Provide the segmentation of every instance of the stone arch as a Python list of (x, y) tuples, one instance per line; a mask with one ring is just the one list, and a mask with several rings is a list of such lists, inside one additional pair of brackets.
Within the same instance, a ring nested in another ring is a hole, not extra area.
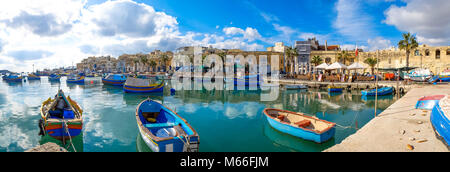
[(425, 51), (425, 56), (430, 56), (430, 52), (427, 48)]

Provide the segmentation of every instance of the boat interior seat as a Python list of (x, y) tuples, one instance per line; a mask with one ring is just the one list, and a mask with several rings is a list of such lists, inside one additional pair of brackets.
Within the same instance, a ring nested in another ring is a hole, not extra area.
[(160, 112), (142, 112), (142, 115), (147, 122), (150, 123), (156, 123), (157, 121), (157, 117), (159, 116)]
[(150, 124), (145, 124), (144, 126), (147, 128), (166, 128), (173, 127), (179, 125), (176, 123), (154, 123)]

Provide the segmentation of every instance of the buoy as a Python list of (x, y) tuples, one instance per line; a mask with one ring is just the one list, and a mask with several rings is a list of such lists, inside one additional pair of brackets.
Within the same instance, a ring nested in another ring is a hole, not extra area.
[(175, 93), (177, 91), (173, 88), (170, 89), (171, 93)]
[(92, 84), (95, 82), (91, 81), (91, 85)]

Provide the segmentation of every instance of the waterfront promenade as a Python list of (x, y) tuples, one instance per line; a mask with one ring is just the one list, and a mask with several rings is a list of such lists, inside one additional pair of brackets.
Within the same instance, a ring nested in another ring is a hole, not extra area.
[(410, 90), (407, 94), (384, 111), (377, 117), (372, 120), (354, 134), (348, 137), (340, 143), (324, 151), (325, 152), (411, 152), (449, 152), (449, 150), (435, 135), (430, 120), (430, 115), (431, 111), (427, 111), (415, 109), (416, 101), (423, 96), (450, 94), (450, 84), (438, 85), (430, 85), (416, 86)]

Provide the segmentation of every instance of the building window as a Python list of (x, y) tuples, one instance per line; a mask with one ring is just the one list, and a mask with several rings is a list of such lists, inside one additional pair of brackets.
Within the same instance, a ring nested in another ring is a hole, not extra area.
[(446, 55), (450, 55), (450, 49), (447, 49)]
[(430, 51), (428, 50), (429, 49), (425, 50), (425, 56), (429, 56), (430, 55)]
[(435, 58), (438, 59), (440, 59), (440, 50), (436, 50), (436, 54)]
[(325, 60), (325, 62), (329, 64), (330, 62), (331, 64), (331, 58), (327, 57)]
[(419, 50), (416, 50), (415, 52), (415, 56), (420, 56), (420, 54)]
[(391, 64), (391, 58), (389, 58), (388, 62), (389, 60), (389, 64)]

